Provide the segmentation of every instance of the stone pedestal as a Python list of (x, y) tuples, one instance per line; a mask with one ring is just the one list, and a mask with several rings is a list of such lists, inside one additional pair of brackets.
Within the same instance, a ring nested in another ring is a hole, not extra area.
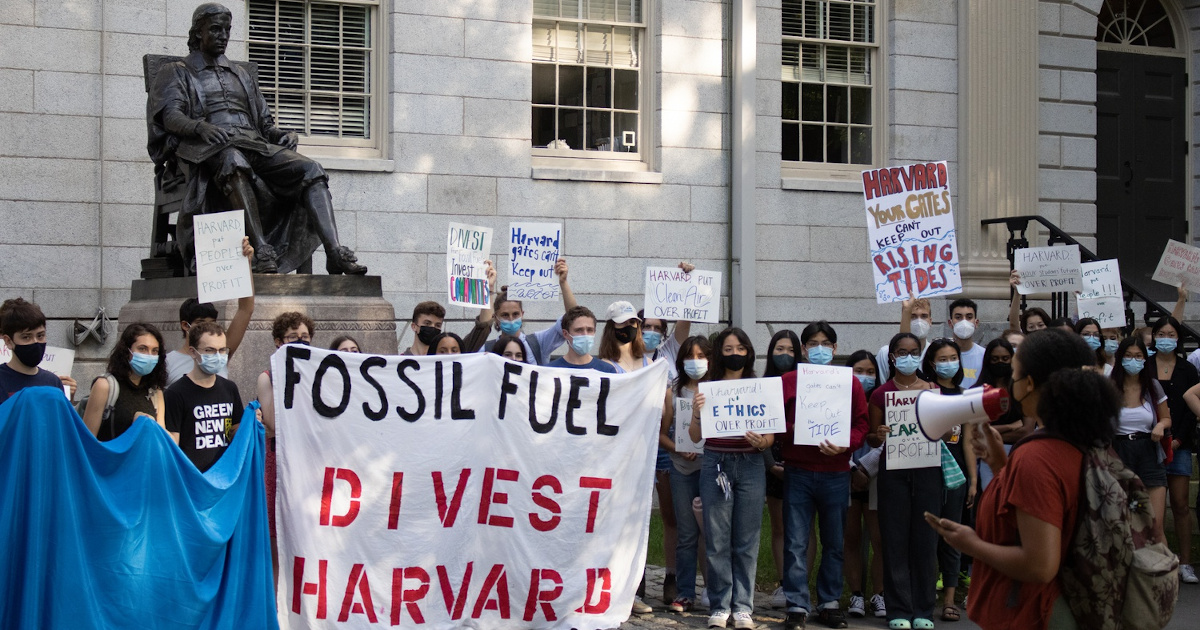
[[(254, 399), (256, 377), (268, 367), (269, 359), (275, 348), (271, 332), (272, 321), (279, 314), (290, 311), (302, 312), (314, 320), (316, 328), (313, 337), (313, 346), (326, 347), (339, 335), (349, 335), (355, 338), (363, 351), (375, 354), (398, 354), (394, 308), (382, 295), (381, 277), (377, 276), (290, 275), (256, 275), (254, 279), (256, 292), (254, 313), (243, 341), (229, 364), (229, 377), (239, 386), (244, 402)], [(183, 342), (179, 319), (179, 307), (185, 299), (196, 296), (195, 277), (139, 279), (132, 281), (131, 301), (121, 308), (119, 320), (121, 330), (134, 321), (154, 324), (163, 332), (166, 350), (179, 350)], [(237, 310), (237, 300), (216, 303), (222, 325), (227, 326)]]

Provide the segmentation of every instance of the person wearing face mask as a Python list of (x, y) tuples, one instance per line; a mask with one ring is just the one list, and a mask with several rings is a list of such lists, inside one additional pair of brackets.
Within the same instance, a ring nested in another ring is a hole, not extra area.
[(567, 354), (549, 363), (549, 367), (581, 369), (592, 369), (603, 372), (616, 374), (616, 370), (611, 364), (591, 354), (595, 345), (596, 318), (590, 309), (582, 306), (575, 306), (567, 311), (562, 318), (562, 334), (568, 345)]
[(1166, 393), (1154, 376), (1153, 364), (1147, 366), (1145, 345), (1140, 337), (1130, 337), (1120, 343), (1116, 355), (1118, 360), (1111, 377), (1122, 397), (1122, 405), (1113, 448), (1128, 468), (1138, 475), (1149, 492), (1155, 518), (1154, 533), (1156, 540), (1163, 540), (1163, 522), (1165, 510), (1167, 480), (1162, 451), (1158, 444), (1171, 429), (1172, 419)]
[(948, 326), (953, 330), (953, 336), (960, 348), (961, 364), (964, 375), (961, 385), (966, 390), (973, 386), (983, 365), (984, 349), (973, 340), (978, 324), (976, 303), (969, 299), (961, 298), (955, 300), (950, 304)]
[(650, 358), (645, 349), (641, 331), (641, 321), (631, 303), (624, 301), (611, 303), (606, 312), (606, 322), (599, 346), (599, 353), (600, 358), (611, 363), (618, 373), (633, 372), (650, 364)]
[[(784, 578), (783, 570), (784, 538), (783, 507), (784, 491), (783, 487), (784, 467), (782, 463), (781, 442), (777, 442), (763, 454), (766, 458), (766, 490), (768, 512), (770, 519), (771, 545), (780, 586), (771, 594), (770, 607), (779, 609), (787, 605), (782, 585)], [(803, 346), (798, 335), (790, 330), (782, 330), (774, 334), (767, 347), (767, 358), (763, 377), (774, 377), (795, 371), (797, 362), (801, 359)], [(815, 544), (810, 546), (815, 551)]]
[(0, 309), (0, 335), (12, 356), (7, 363), (0, 365), (0, 403), (22, 389), (35, 386), (45, 386), (54, 387), (62, 391), (64, 386), (70, 387), (72, 398), (77, 384), (69, 377), (61, 377), (38, 367), (44, 357), (46, 346), (46, 318), (38, 306), (21, 298), (5, 300)]
[[(932, 327), (932, 314), (930, 301), (926, 298), (915, 298), (911, 293), (909, 299), (902, 302), (902, 309), (899, 332), (913, 334), (918, 340), (922, 357), (927, 339)], [(891, 377), (888, 345), (884, 344), (876, 354), (876, 363), (879, 369), (878, 378), (878, 383), (884, 383)]]
[(1119, 328), (1101, 328), (1101, 338), (1102, 346), (1099, 351), (1099, 356), (1103, 360), (1104, 364), (1103, 370), (1105, 375), (1111, 375), (1112, 368), (1115, 363), (1115, 355), (1120, 342), (1124, 337), (1123, 331)]
[[(538, 365), (548, 365), (552, 352), (565, 342), (562, 318), (543, 330), (527, 335), (524, 331), (524, 317), (523, 302), (508, 295), (508, 286), (503, 286), (497, 294), (492, 315), (494, 328), (503, 334), (517, 337), (525, 347), (525, 355), (528, 362)], [(568, 280), (569, 267), (565, 258), (559, 258), (555, 264), (555, 271), (559, 280), (559, 286), (565, 311), (569, 311), (578, 305)], [(483, 344), (483, 351), (490, 352), (494, 343), (490, 341)], [(472, 345), (468, 339), (468, 346)]]
[(1052, 320), (1050, 316), (1044, 309), (1037, 307), (1028, 308), (1022, 312), (1020, 307), (1021, 297), (1016, 288), (1020, 285), (1020, 272), (1013, 270), (1010, 274), (1009, 280), (1011, 292), (1010, 310), (1008, 320), (1010, 328), (1019, 330), (1022, 334), (1026, 334), (1047, 328)]
[[(876, 590), (868, 602), (876, 618), (886, 617), (886, 607), (883, 592), (883, 570), (881, 537), (878, 517), (877, 464), (883, 449), (866, 443), (864, 437), (864, 444), (852, 455), (850, 503), (847, 512), (844, 547), (844, 571), (847, 588), (851, 591), (847, 613), (850, 617), (860, 618), (866, 615), (868, 601), (865, 596), (865, 577), (863, 571), (863, 547), (862, 538), (864, 525), (873, 551), (869, 568), (872, 584)], [(855, 377), (862, 385), (867, 401), (877, 385), (878, 367), (873, 354), (867, 350), (858, 350), (850, 355), (845, 364), (852, 369)]]
[(217, 374), (226, 366), (228, 355), (227, 337), (223, 328), (214, 322), (203, 322), (190, 327), (188, 334), (189, 349), (195, 362), (193, 370), (168, 387), (165, 394), (166, 427), (190, 461), (202, 472), (207, 471), (225, 451), (242, 416), (243, 406), (237, 386), (231, 381)]
[[(1006, 340), (1002, 337), (991, 341), (985, 348), (985, 361), (979, 378), (973, 387), (991, 386), (1005, 389), (1009, 394), (1009, 409), (991, 424), (1000, 434), (1004, 443), (1006, 453), (1018, 441), (1034, 430), (1033, 420), (1025, 416), (1021, 404), (1013, 398), (1012, 359), (1017, 350)], [(991, 470), (983, 460), (977, 461), (981, 490), (989, 485), (994, 476)]]
[[(82, 417), (89, 430), (102, 441), (114, 439), (125, 432), (139, 416), (145, 416), (165, 428), (165, 410), (163, 390), (166, 385), (166, 365), (161, 359), (163, 339), (157, 328), (150, 324), (134, 323), (126, 327), (109, 357), (106, 374), (93, 381), (87, 404)], [(117, 386), (115, 403), (106, 416), (105, 411), (111, 392), (110, 383)]]
[[(1099, 322), (1093, 318), (1081, 318), (1074, 324), (1074, 332), (1080, 335), (1087, 344), (1096, 354), (1095, 367), (1108, 377), (1111, 373), (1112, 366), (1107, 359), (1104, 346), (1105, 342)], [(1115, 351), (1116, 345), (1114, 344), (1112, 350)]]

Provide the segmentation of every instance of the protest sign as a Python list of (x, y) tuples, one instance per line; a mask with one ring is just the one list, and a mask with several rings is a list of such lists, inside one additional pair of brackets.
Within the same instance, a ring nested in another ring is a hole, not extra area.
[(450, 304), (476, 308), (488, 308), (491, 298), (486, 275), (486, 267), (484, 263), (490, 251), (492, 232), (490, 228), (472, 226), (455, 223), (449, 223), (447, 250), (446, 256)]
[(1108, 297), (1122, 297), (1122, 289), (1119, 262), (1115, 259), (1105, 260), (1082, 263), (1080, 267), (1083, 287), (1077, 298), (1083, 300), (1091, 300)]
[(693, 414), (692, 399), (677, 397), (675, 403), (674, 441), (676, 453), (702, 453), (704, 442), (703, 438), (698, 442), (693, 442), (690, 437), (689, 430)]
[(561, 223), (510, 223), (508, 297), (515, 300), (528, 301), (553, 301), (561, 298), (561, 290), (554, 268), (561, 251)]
[(706, 398), (705, 405), (701, 411), (701, 429), (703, 438), (726, 437), (742, 437), (748, 430), (761, 434), (786, 432), (781, 378), (759, 378), (724, 381), (709, 381), (699, 383), (699, 390)]
[(1077, 309), (1079, 318), (1095, 318), (1102, 328), (1117, 328), (1124, 327), (1127, 322), (1125, 310), (1125, 304), (1121, 296), (1095, 299), (1077, 299)]
[(1193, 290), (1200, 289), (1200, 249), (1174, 240), (1169, 240), (1164, 250), (1152, 279), (1175, 287), (1184, 286)]
[(646, 271), (644, 310), (646, 317), (673, 321), (677, 320), (717, 324), (720, 308), (721, 272), (694, 270), (689, 273), (677, 268), (648, 267)]
[(200, 303), (236, 299), (253, 295), (253, 291), (249, 259), (242, 255), (242, 240), (246, 236), (244, 210), (234, 210), (226, 212), (196, 215), (193, 219), (196, 260), (197, 296)]
[(948, 165), (945, 161), (862, 171), (869, 243), (877, 303), (903, 302), (912, 293), (921, 298), (961, 293), (962, 288), (948, 175)]
[(803, 363), (796, 366), (797, 375), (796, 384), (794, 444), (818, 446), (827, 440), (838, 446), (849, 448), (850, 444), (853, 370), (849, 367)]
[(73, 364), (76, 354), (75, 350), (51, 346), (47, 346), (45, 352), (42, 362), (39, 365), (40, 368), (46, 370), (59, 376), (70, 376), (73, 368)]
[(885, 442), (886, 458), (886, 466), (888, 470), (896, 470), (935, 467), (941, 467), (941, 442), (927, 440), (918, 426), (915, 411), (915, 404), (919, 391), (896, 391), (885, 393), (885, 421), (891, 430)]
[(280, 568), (278, 607), (284, 629), (396, 627), (456, 628), (606, 628), (619, 626), (628, 616), (646, 561), (653, 475), (667, 374), (665, 360), (625, 376), (524, 365), (490, 354), (407, 357), (338, 353), (288, 344), (272, 356), (278, 462), (277, 518)]
[(1071, 292), (1082, 290), (1080, 252), (1077, 244), (1017, 249), (1014, 253), (1014, 268), (1020, 275), (1020, 282), (1017, 286), (1018, 292), (1023, 295), (1038, 293)]

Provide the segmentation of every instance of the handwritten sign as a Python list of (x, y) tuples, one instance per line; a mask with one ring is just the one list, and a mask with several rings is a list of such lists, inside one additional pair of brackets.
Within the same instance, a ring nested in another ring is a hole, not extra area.
[(490, 228), (471, 226), (451, 222), (449, 226), (446, 256), (450, 304), (475, 308), (488, 308), (491, 299), (484, 262), (487, 258), (490, 248), (492, 233)]
[(508, 290), (508, 298), (525, 301), (552, 301), (560, 299), (560, 285), (553, 271), (561, 250), (562, 224), (552, 223), (510, 223), (510, 239), (509, 248), (510, 260)]
[(874, 274), (875, 293), (878, 304), (904, 301), (912, 292), (918, 297), (940, 296), (960, 293), (962, 289), (947, 163), (943, 161), (863, 171), (862, 174), (871, 261)]
[(1080, 267), (1083, 287), (1078, 296), (1081, 300), (1093, 300), (1108, 297), (1122, 297), (1122, 289), (1119, 262), (1114, 259), (1082, 263)]
[(781, 378), (759, 378), (726, 381), (700, 382), (698, 391), (706, 397), (705, 407), (701, 410), (701, 428), (703, 438), (726, 437), (742, 437), (748, 430), (761, 434), (786, 432)]
[(1078, 299), (1077, 308), (1079, 318), (1095, 318), (1102, 328), (1117, 328), (1124, 327), (1127, 323), (1124, 300), (1120, 297), (1112, 297), (1096, 299)]
[(1200, 289), (1200, 249), (1174, 240), (1169, 240), (1160, 259), (1158, 266), (1152, 277), (1153, 280), (1177, 287), (1185, 285), (1192, 290)]
[(1081, 260), (1078, 245), (1057, 246), (1029, 248), (1015, 250), (1014, 269), (1020, 273), (1020, 282), (1017, 286), (1018, 292), (1023, 295), (1038, 293), (1071, 292), (1083, 289), (1081, 274)]
[(73, 364), (76, 354), (75, 350), (51, 346), (47, 346), (45, 352), (43, 359), (39, 367), (60, 376), (70, 376), (73, 368)]
[(677, 268), (648, 267), (646, 271), (644, 306), (646, 317), (667, 320), (677, 320), (707, 323), (718, 323), (720, 300), (721, 272), (694, 270), (689, 273)]
[(849, 448), (850, 444), (853, 369), (848, 367), (808, 364), (798, 364), (796, 386), (794, 444), (816, 446), (828, 440), (836, 446)]
[(242, 255), (242, 241), (245, 236), (245, 212), (240, 209), (226, 212), (196, 215), (193, 219), (197, 278), (197, 298), (202, 303), (236, 299), (253, 295), (250, 264), (248, 259)]
[(703, 438), (698, 442), (693, 442), (690, 437), (689, 430), (693, 413), (692, 400), (681, 397), (676, 397), (675, 404), (674, 439), (676, 453), (702, 453), (704, 442)]
[(919, 391), (896, 391), (885, 393), (885, 420), (891, 431), (885, 442), (886, 458), (886, 466), (888, 470), (895, 470), (937, 467), (941, 466), (941, 441), (931, 441), (925, 438), (917, 423), (915, 411), (915, 402)]

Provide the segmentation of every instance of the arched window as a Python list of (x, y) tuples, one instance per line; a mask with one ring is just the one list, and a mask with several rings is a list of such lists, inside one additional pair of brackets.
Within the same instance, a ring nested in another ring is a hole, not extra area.
[(1096, 41), (1127, 46), (1139, 46), (1165, 48), (1176, 48), (1175, 35), (1167, 11), (1160, 0), (1105, 0), (1099, 15)]

